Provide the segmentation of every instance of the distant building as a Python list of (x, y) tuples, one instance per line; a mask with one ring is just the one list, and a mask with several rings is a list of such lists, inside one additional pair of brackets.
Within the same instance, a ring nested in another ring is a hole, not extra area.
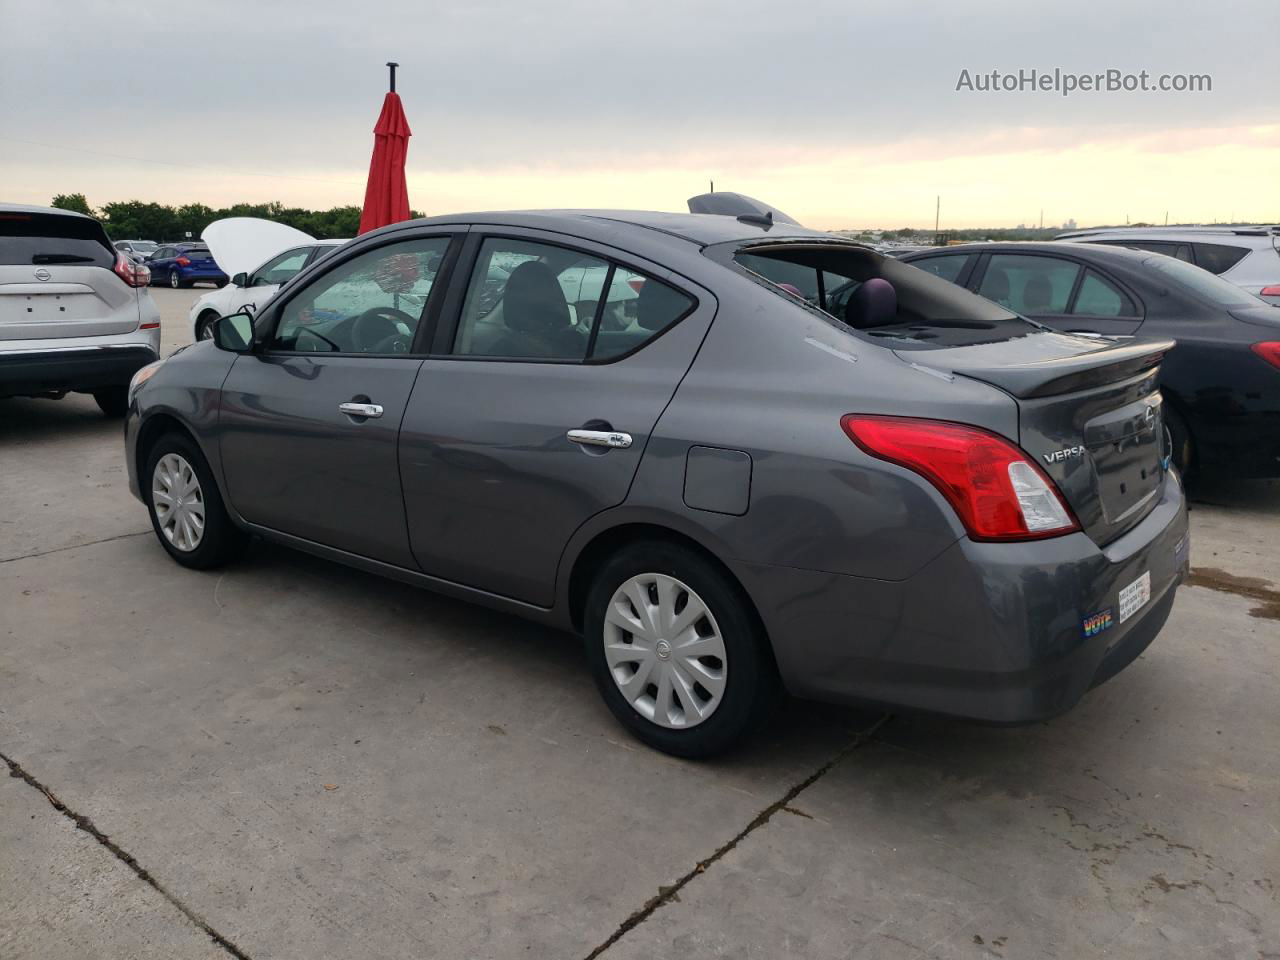
[(1069, 219), (1062, 224), (1062, 229), (1068, 231), (1077, 229), (1077, 222), (1073, 219)]

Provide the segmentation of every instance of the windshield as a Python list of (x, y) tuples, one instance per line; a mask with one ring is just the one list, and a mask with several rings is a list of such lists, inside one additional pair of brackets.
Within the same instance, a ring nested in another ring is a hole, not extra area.
[(129, 244), (135, 252), (149, 253), (155, 250), (159, 247), (156, 243), (148, 241), (133, 241)]
[(989, 301), (915, 266), (885, 257), (866, 247), (848, 243), (783, 241), (742, 246), (733, 253), (734, 263), (767, 282), (775, 293), (815, 310), (835, 325), (881, 340), (892, 340), (896, 349), (931, 349), (1001, 341), (1033, 332), (1040, 327)]
[(1167, 256), (1157, 256), (1144, 261), (1144, 267), (1164, 275), (1171, 282), (1199, 299), (1224, 308), (1255, 307), (1264, 302), (1232, 283), (1188, 263)]

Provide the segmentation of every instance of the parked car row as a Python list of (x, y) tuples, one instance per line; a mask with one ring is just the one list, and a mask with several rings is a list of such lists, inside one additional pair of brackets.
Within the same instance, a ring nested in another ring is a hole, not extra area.
[[(760, 722), (780, 689), (814, 699), (872, 701), (999, 722), (1026, 722), (1057, 714), (1136, 658), (1162, 627), (1188, 563), (1186, 509), (1166, 430), (1159, 372), (1173, 339), (1063, 335), (914, 266), (750, 208), (742, 216), (595, 212), (492, 214), (413, 221), (369, 233), (312, 263), (254, 311), (221, 316), (212, 334), (136, 375), (125, 430), (130, 487), (147, 508), (159, 543), (179, 564), (204, 569), (234, 560), (251, 534), (581, 633), (600, 694), (619, 721), (646, 743), (678, 755), (701, 756), (723, 749)], [(824, 300), (828, 290), (846, 293), (839, 308)]]

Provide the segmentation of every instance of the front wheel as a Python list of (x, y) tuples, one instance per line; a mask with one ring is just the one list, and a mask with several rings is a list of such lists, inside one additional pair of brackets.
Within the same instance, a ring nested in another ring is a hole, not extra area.
[(213, 311), (207, 311), (198, 318), (196, 326), (196, 341), (212, 339), (213, 331), (213, 325), (217, 320), (219, 315)]
[(778, 686), (766, 639), (742, 591), (717, 565), (688, 547), (657, 541), (629, 545), (604, 564), (588, 593), (584, 615), (586, 654), (601, 695), (616, 718), (644, 743), (672, 755), (697, 759), (721, 752), (762, 723), (776, 699)]
[(205, 458), (192, 440), (182, 434), (170, 433), (160, 438), (149, 452), (142, 483), (154, 530), (162, 546), (181, 565), (196, 569), (208, 569), (220, 566), (235, 558), (242, 552), (248, 541), (247, 535), (230, 520)]

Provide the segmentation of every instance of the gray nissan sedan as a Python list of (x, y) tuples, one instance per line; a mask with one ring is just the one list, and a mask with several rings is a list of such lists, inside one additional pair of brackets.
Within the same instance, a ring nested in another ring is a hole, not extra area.
[(214, 335), (138, 372), (130, 389), (125, 445), (132, 492), (147, 506), (160, 544), (181, 565), (204, 570), (234, 559), (252, 535), (579, 633), (601, 694), (619, 721), (650, 746), (681, 756), (708, 756), (761, 722), (777, 695), (874, 703), (1009, 724), (1044, 719), (1065, 710), (1144, 651), (1165, 622), (1188, 563), (1188, 522), (1155, 381), (1171, 340), (1058, 334), (922, 270), (777, 216), (554, 211), (457, 215), (402, 223), (364, 235), (298, 274), (258, 314), (221, 317)]

